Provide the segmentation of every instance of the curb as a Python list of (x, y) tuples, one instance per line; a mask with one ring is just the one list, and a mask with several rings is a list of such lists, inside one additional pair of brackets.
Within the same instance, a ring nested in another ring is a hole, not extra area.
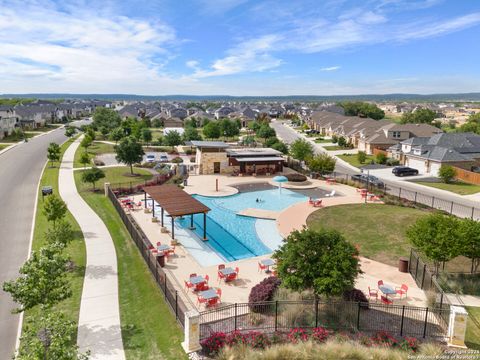
[[(0, 151), (0, 155), (1, 155), (7, 152), (17, 146), (26, 142), (18, 141), (20, 142), (12, 143), (11, 145), (4, 149)], [(43, 132), (31, 138), (32, 139), (39, 138), (37, 137), (43, 136), (50, 133), (54, 131), (65, 127), (65, 125), (61, 125), (47, 132)], [(42, 173), (43, 175), (43, 172)]]

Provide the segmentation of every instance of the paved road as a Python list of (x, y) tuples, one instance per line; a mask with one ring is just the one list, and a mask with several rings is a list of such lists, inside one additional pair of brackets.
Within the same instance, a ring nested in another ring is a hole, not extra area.
[[(17, 278), (19, 268), (27, 258), (30, 238), (37, 186), (40, 175), (46, 160), (46, 150), (50, 142), (61, 143), (66, 140), (63, 129), (58, 129), (48, 134), (32, 139), (27, 143), (23, 143), (0, 155), (0, 197), (1, 201), (0, 212), (0, 284), (9, 279)], [(13, 353), (17, 334), (19, 316), (9, 313), (14, 306), (9, 295), (0, 289), (0, 359), (9, 359)]]

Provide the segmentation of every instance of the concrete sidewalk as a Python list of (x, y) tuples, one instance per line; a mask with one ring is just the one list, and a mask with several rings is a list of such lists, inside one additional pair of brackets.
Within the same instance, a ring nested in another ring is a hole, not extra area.
[(80, 309), (77, 342), (82, 352), (91, 351), (90, 359), (110, 359), (121, 360), (125, 359), (121, 331), (119, 308), (117, 262), (116, 253), (113, 241), (108, 230), (103, 222), (81, 197), (76, 188), (74, 178), (73, 165), (74, 155), (80, 143), (82, 136), (65, 151), (59, 174), (59, 194), (67, 204), (70, 211), (77, 221), (82, 230), (86, 244), (87, 260)]

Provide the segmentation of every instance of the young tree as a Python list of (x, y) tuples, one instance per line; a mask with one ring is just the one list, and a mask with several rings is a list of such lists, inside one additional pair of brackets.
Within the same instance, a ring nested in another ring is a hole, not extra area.
[(83, 354), (79, 353), (79, 349), (76, 343), (77, 326), (74, 321), (68, 320), (64, 314), (59, 312), (42, 312), (26, 322), (20, 339), (22, 346), (19, 347), (18, 353), (15, 357), (15, 360), (35, 360), (39, 359), (50, 360), (87, 360), (89, 357), (89, 352)]
[(319, 154), (307, 159), (307, 164), (311, 171), (316, 172), (323, 174), (332, 172), (335, 168), (336, 160), (334, 157), (330, 156), (326, 153), (321, 153)]
[(87, 151), (88, 147), (92, 145), (93, 141), (93, 140), (87, 133), (82, 140), (80, 144), (80, 146), (84, 148), (85, 151)]
[(261, 138), (266, 139), (270, 137), (275, 137), (276, 135), (276, 133), (274, 129), (269, 126), (270, 125), (263, 123), (260, 128), (256, 131), (256, 135)]
[(385, 164), (387, 160), (387, 156), (384, 153), (380, 152), (376, 155), (375, 159), (378, 164)]
[(44, 236), (45, 241), (49, 244), (56, 243), (62, 245), (64, 249), (73, 239), (73, 231), (72, 227), (70, 223), (64, 220), (60, 220), (56, 226), (57, 227), (48, 228), (46, 232), (45, 231)]
[(54, 142), (50, 143), (47, 149), (47, 157), (50, 162), (51, 162), (51, 166), (53, 166), (53, 163), (60, 160), (60, 155), (61, 151), (60, 146), (56, 143), (52, 143)]
[(17, 313), (30, 309), (38, 305), (49, 307), (71, 296), (71, 291), (68, 279), (66, 277), (66, 266), (69, 258), (61, 253), (63, 248), (60, 244), (53, 243), (41, 248), (39, 251), (33, 251), (30, 257), (20, 269), (20, 276), (16, 280), (8, 281), (3, 284), (3, 290), (11, 294), (14, 301), (21, 306), (13, 310), (16, 314)]
[(448, 261), (460, 254), (462, 250), (461, 242), (459, 240), (459, 220), (452, 216), (448, 216), (438, 213), (434, 213), (420, 218), (412, 225), (408, 228), (406, 234), (409, 241), (429, 259), (434, 262), (435, 268), (435, 272), (438, 273), (439, 264), (443, 261)]
[(116, 156), (116, 160), (122, 163), (127, 164), (130, 168), (131, 173), (133, 176), (133, 164), (141, 162), (143, 158), (144, 152), (141, 144), (137, 142), (135, 138), (130, 136), (123, 139), (119, 144), (115, 146)]
[(402, 123), (424, 123), (431, 124), (434, 120), (436, 116), (437, 116), (435, 111), (428, 109), (419, 109), (414, 112), (408, 112), (403, 114), (401, 120)]
[(460, 222), (459, 232), (462, 246), (461, 255), (471, 259), (472, 261), (472, 265), (471, 272), (473, 273), (477, 271), (480, 264), (480, 222), (470, 219), (462, 219)]
[(278, 276), (282, 281), (283, 286), (296, 291), (301, 291), (312, 288), (317, 295), (334, 296), (343, 294), (345, 290), (353, 288), (356, 277), (360, 272), (358, 254), (357, 249), (342, 236), (338, 231), (323, 229), (319, 231), (304, 228), (302, 231), (294, 230), (285, 240), (281, 248), (274, 252), (273, 256), (277, 261)]
[(360, 164), (364, 164), (367, 158), (366, 153), (363, 151), (359, 151), (357, 154), (357, 159)]
[(289, 149), (287, 145), (283, 142), (282, 141), (278, 141), (271, 145), (272, 150), (273, 149), (281, 152), (284, 154), (288, 154)]
[(143, 128), (142, 131), (142, 140), (146, 143), (148, 144), (149, 143), (152, 141), (152, 134), (151, 130), (147, 128)]
[(313, 156), (314, 152), (314, 151), (313, 147), (311, 143), (303, 139), (296, 139), (290, 146), (290, 154), (296, 159), (301, 161), (305, 161), (309, 158)]
[(85, 169), (82, 173), (82, 182), (89, 183), (91, 183), (93, 187), (92, 191), (95, 191), (95, 183), (99, 180), (105, 177), (105, 173), (100, 169), (96, 167), (93, 167), (93, 168), (86, 170)]
[(93, 125), (99, 128), (104, 127), (108, 129), (109, 131), (116, 127), (120, 126), (122, 120), (121, 119), (119, 114), (115, 110), (102, 107), (96, 107), (93, 117)]
[(164, 144), (172, 147), (172, 151), (174, 148), (174, 147), (182, 144), (182, 137), (178, 131), (170, 131), (165, 135), (164, 136)]
[(91, 158), (90, 160), (90, 156), (87, 152), (83, 152), (80, 156), (79, 162), (86, 168), (86, 166), (90, 164)]
[(347, 143), (346, 139), (342, 136), (338, 138), (338, 146), (342, 147), (346, 147)]
[(114, 143), (116, 144), (125, 136), (124, 129), (121, 127), (117, 127), (113, 129), (112, 130), (110, 133), (109, 139), (116, 142)]
[(160, 119), (157, 118), (152, 121), (152, 127), (156, 128), (160, 128), (163, 127), (163, 121)]
[(202, 138), (197, 129), (198, 128), (192, 127), (187, 127), (184, 132), (183, 137), (185, 141), (202, 140)]
[(57, 221), (63, 219), (66, 214), (67, 210), (67, 206), (65, 202), (61, 198), (54, 194), (47, 197), (44, 203), (43, 208), (43, 213), (49, 222), (53, 222), (53, 227), (55, 227)]
[(456, 171), (452, 166), (448, 165), (441, 165), (441, 166), (438, 173), (439, 177), (441, 178), (444, 183), (451, 183), (452, 181), (457, 176)]
[(65, 136), (66, 136), (70, 138), (75, 135), (76, 131), (77, 130), (73, 127), (69, 126), (65, 128)]
[(94, 129), (93, 126), (87, 126), (86, 131), (85, 130), (86, 135), (88, 135), (92, 140), (93, 142), (96, 138), (96, 134)]
[(218, 122), (217, 121), (213, 121), (208, 123), (203, 127), (203, 135), (208, 139), (218, 139), (221, 135), (221, 130)]
[(239, 134), (239, 128), (237, 125), (237, 123), (229, 119), (223, 119), (219, 121), (220, 126), (220, 130), (221, 134), (227, 137), (231, 137), (235, 136)]
[(251, 122), (247, 125), (248, 129), (253, 130), (251, 131), (257, 132), (260, 128), (262, 125), (263, 124), (259, 121), (254, 121), (252, 122)]

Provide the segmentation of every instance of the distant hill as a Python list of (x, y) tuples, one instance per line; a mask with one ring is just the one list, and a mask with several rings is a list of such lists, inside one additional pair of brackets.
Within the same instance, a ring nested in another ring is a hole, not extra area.
[(456, 101), (480, 101), (480, 93), (437, 94), (422, 95), (418, 94), (384, 94), (362, 95), (335, 95), (327, 96), (305, 95), (277, 96), (244, 96), (210, 95), (205, 96), (193, 95), (174, 95), (152, 96), (129, 94), (79, 94), (57, 93), (28, 93), (26, 94), (1, 94), (0, 98), (25, 98), (48, 99), (86, 99), (109, 100), (143, 101), (153, 101), (157, 100), (164, 101), (265, 101), (290, 101), (294, 102), (323, 101), (341, 101), (348, 100), (371, 101), (381, 102), (382, 101), (402, 101), (425, 102)]

